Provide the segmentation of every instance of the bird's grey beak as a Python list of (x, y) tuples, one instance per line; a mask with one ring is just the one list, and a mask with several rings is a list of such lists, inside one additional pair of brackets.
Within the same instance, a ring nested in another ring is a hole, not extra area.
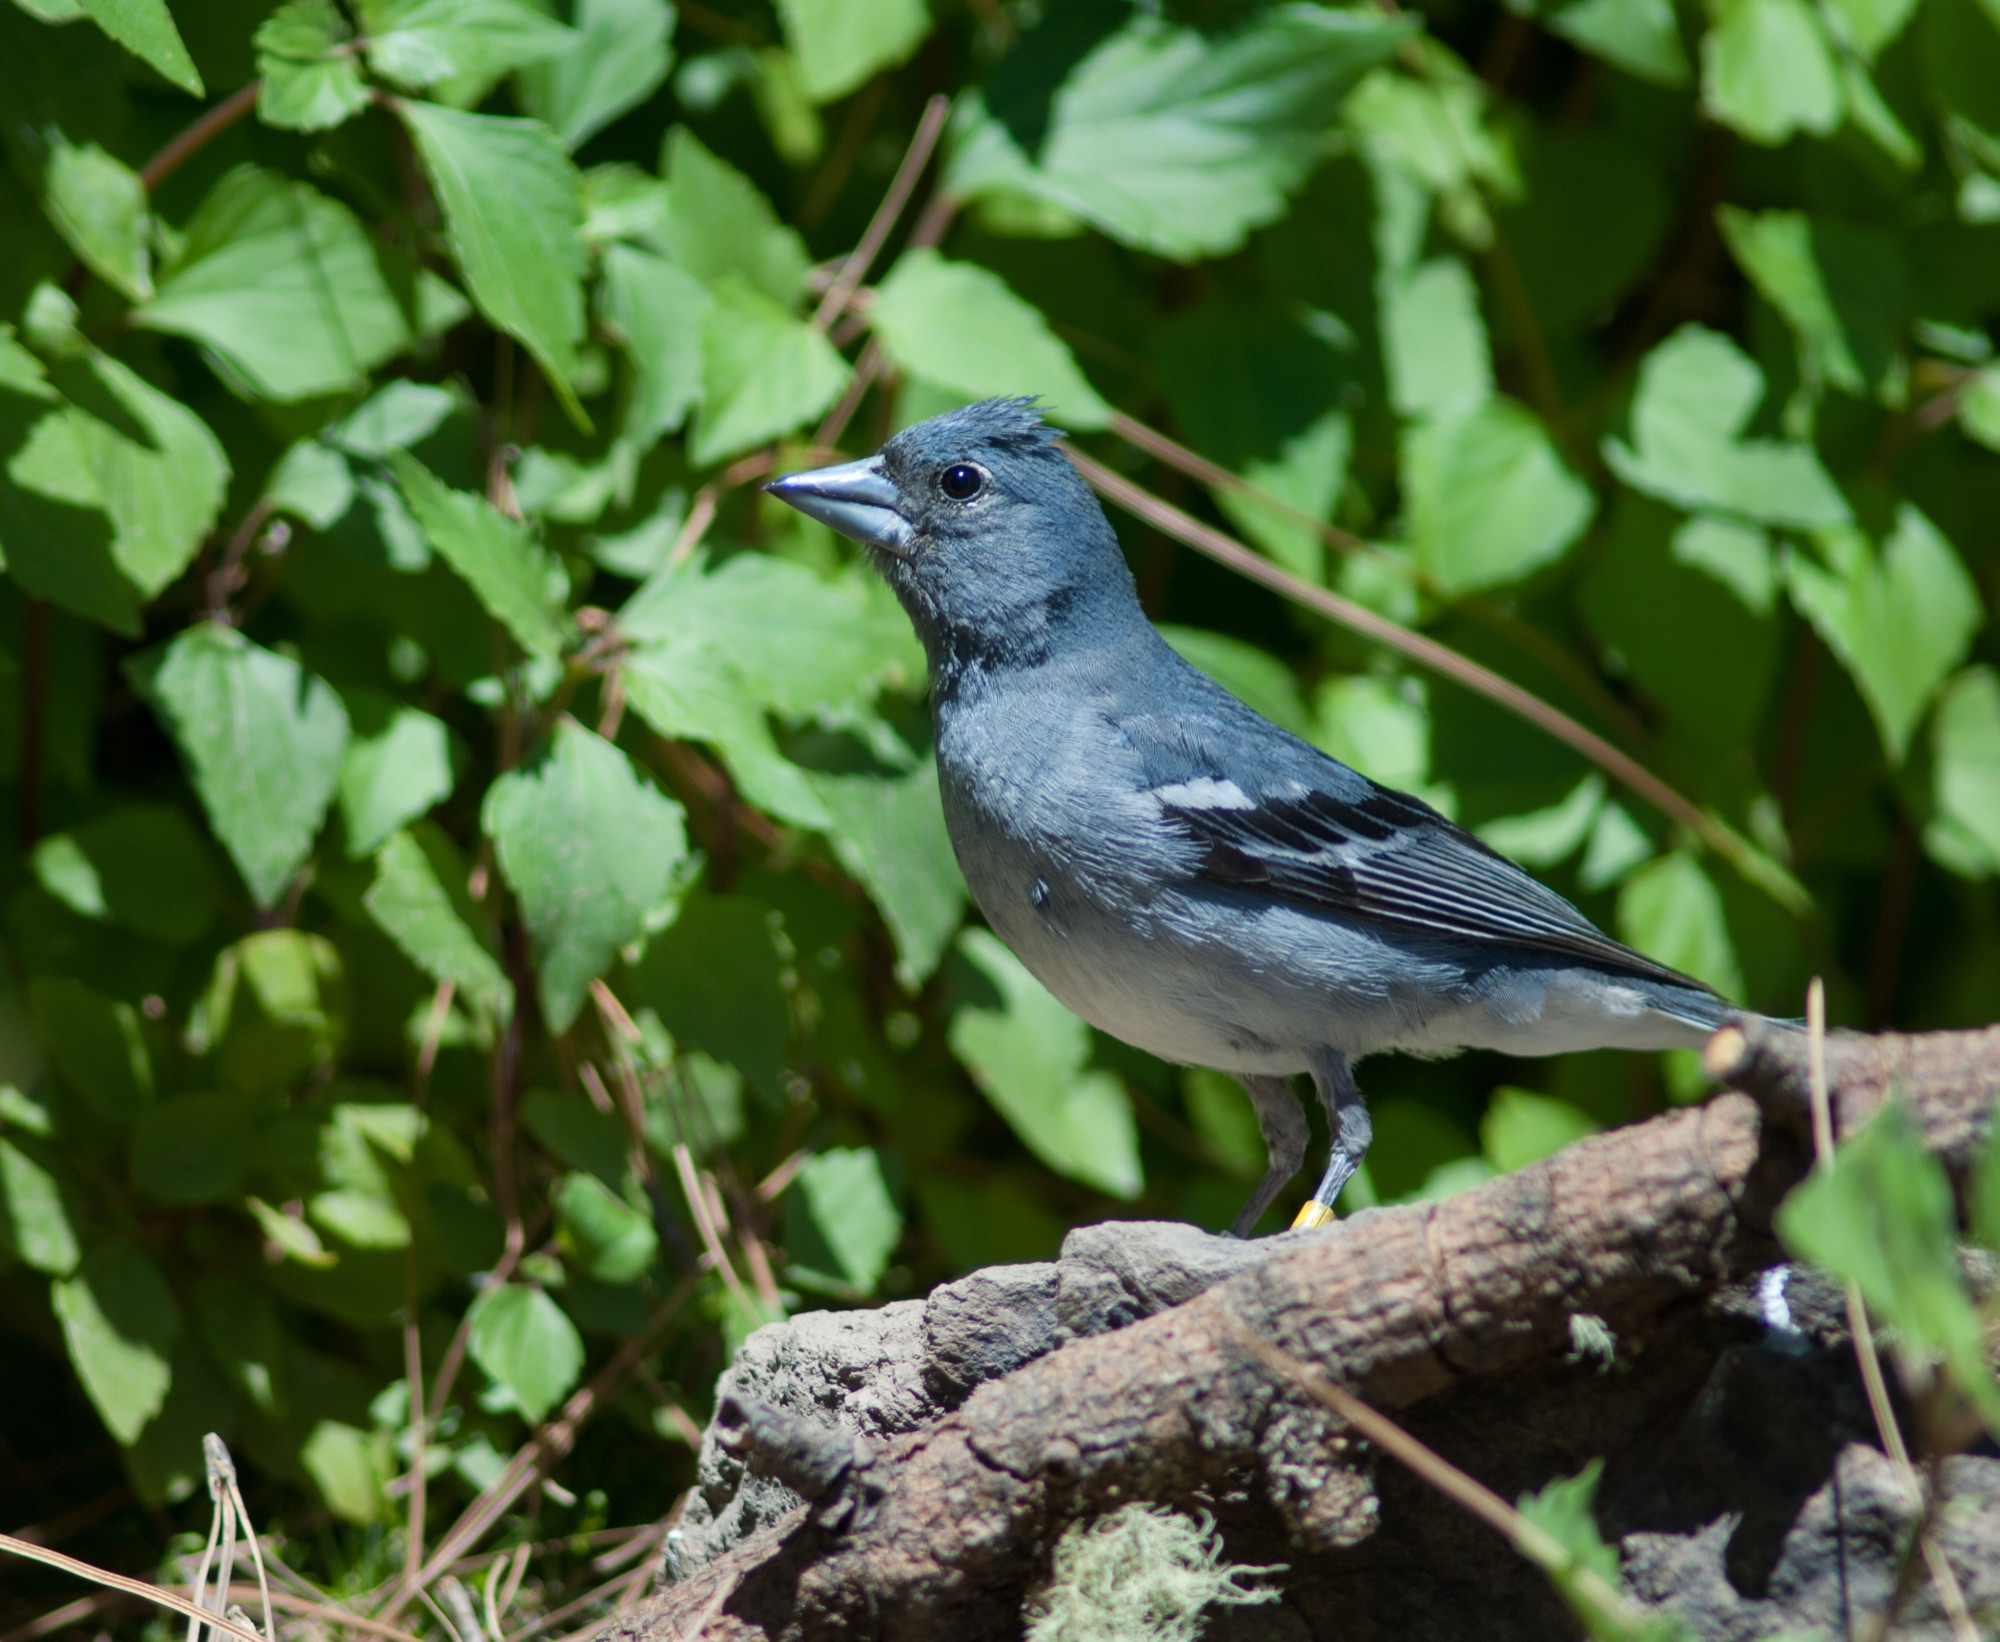
[(845, 464), (785, 476), (766, 485), (763, 489), (810, 517), (819, 520), (848, 538), (896, 557), (908, 558), (914, 531), (897, 507), (898, 494), (877, 456)]

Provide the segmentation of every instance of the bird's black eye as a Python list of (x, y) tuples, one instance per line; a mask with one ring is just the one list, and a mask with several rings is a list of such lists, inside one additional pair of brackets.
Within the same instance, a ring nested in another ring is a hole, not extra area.
[(978, 467), (967, 464), (955, 464), (944, 471), (940, 480), (940, 487), (947, 497), (956, 501), (967, 501), (978, 495), (985, 485), (985, 475)]

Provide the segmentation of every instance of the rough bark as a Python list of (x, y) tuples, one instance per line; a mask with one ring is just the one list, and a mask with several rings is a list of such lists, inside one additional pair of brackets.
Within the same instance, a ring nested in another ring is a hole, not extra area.
[[(1343, 1383), (1508, 1496), (1610, 1455), (1599, 1514), (1641, 1598), (1675, 1602), (1714, 1637), (1765, 1634), (1779, 1621), (1832, 1620), (1893, 1578), (1902, 1499), (1880, 1471), (1835, 1296), (1795, 1278), (1790, 1331), (1769, 1327), (1774, 1297), (1750, 1286), (1780, 1259), (1770, 1214), (1811, 1158), (1804, 1035), (1752, 1023), (1717, 1035), (1709, 1063), (1732, 1087), (1705, 1106), (1583, 1141), (1541, 1164), (1446, 1201), (1359, 1214), (1323, 1229), (1243, 1245), (1180, 1227), (1112, 1224), (1073, 1233), (1057, 1263), (987, 1272), (885, 1312), (799, 1319), (753, 1338), (724, 1387), (675, 1584), (612, 1634), (622, 1638), (1010, 1637), (1065, 1525), (1139, 1498), (1213, 1510), (1239, 1560), (1289, 1563), (1284, 1604), (1219, 1617), (1211, 1636), (1537, 1636), (1574, 1634), (1543, 1586), (1492, 1534), (1384, 1462), (1232, 1342), (1243, 1327)], [(1827, 1046), (1837, 1128), (1847, 1133), (1894, 1091), (1952, 1170), (1978, 1155), (2000, 1090), (2000, 1029), (1902, 1038), (1836, 1035)], [(1969, 1501), (1945, 1540), (1974, 1600), (2000, 1603), (2000, 1459), (1954, 1460), (1948, 1479)], [(1615, 1366), (1579, 1352), (1593, 1317), (1616, 1335)]]

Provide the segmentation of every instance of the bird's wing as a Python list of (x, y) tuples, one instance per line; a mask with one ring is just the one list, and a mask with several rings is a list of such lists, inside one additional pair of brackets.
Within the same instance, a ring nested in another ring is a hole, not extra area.
[(1150, 789), (1166, 820), (1197, 846), (1196, 879), (1217, 887), (1262, 892), (1310, 909), (1365, 919), (1422, 934), (1547, 951), (1568, 960), (1706, 992), (1708, 988), (1608, 938), (1566, 900), (1416, 798), (1385, 789), (1288, 736), (1259, 781), (1220, 771), (1244, 759), (1202, 759), (1182, 734), (1174, 736), (1181, 757), (1146, 760), (1159, 775)]

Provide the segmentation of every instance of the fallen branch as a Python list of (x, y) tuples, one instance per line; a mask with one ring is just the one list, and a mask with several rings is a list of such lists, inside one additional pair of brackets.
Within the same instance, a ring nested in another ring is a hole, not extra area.
[[(1298, 1542), (1328, 1550), (1374, 1532), (1374, 1498), (1341, 1425), (1296, 1397), (1239, 1347), (1239, 1327), (1385, 1411), (1406, 1408), (1449, 1390), (1570, 1359), (1578, 1319), (1600, 1319), (1631, 1354), (1671, 1312), (1781, 1258), (1769, 1228), (1775, 1205), (1811, 1164), (1809, 1072), (1804, 1034), (1754, 1024), (1722, 1033), (1709, 1054), (1738, 1087), (1707, 1105), (1581, 1142), (1541, 1164), (1445, 1201), (1365, 1213), (1316, 1232), (1270, 1240), (1268, 1256), (1194, 1298), (1099, 1337), (1075, 1340), (975, 1389), (957, 1410), (885, 1443), (853, 1437), (771, 1409), (725, 1409), (717, 1434), (757, 1473), (787, 1477), (809, 1501), (666, 1591), (607, 1637), (749, 1639), (1005, 1634), (1065, 1524), (1139, 1498), (1183, 1505), (1259, 1489)], [(1962, 1169), (1982, 1143), (2000, 1085), (2000, 1028), (1977, 1033), (1828, 1041), (1837, 1131), (1847, 1134), (1894, 1089), (1949, 1165)]]

